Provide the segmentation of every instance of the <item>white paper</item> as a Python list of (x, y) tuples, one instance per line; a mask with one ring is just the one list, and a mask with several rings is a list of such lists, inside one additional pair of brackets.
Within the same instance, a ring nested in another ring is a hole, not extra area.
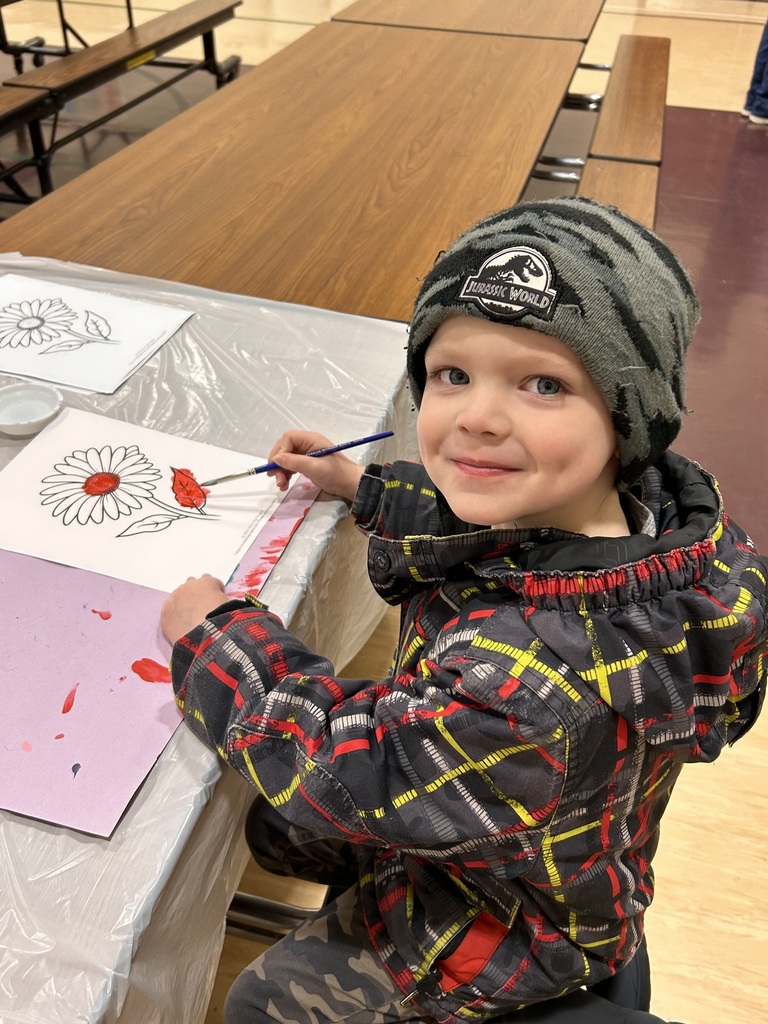
[(193, 314), (188, 310), (124, 298), (14, 274), (0, 275), (0, 372), (49, 381), (70, 387), (112, 394), (130, 375), (162, 346)]
[[(68, 407), (18, 454), (0, 473), (0, 547), (81, 568), (168, 592), (190, 577), (208, 572), (226, 582), (257, 533), (283, 500), (272, 479), (261, 475), (213, 487), (206, 496), (194, 490), (194, 483), (244, 471), (267, 460), (253, 454), (236, 453)], [(173, 493), (174, 469), (178, 493)]]

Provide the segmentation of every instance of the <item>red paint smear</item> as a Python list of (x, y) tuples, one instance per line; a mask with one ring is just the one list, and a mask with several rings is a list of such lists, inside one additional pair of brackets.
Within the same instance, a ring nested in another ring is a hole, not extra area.
[(261, 568), (253, 570), (247, 574), (241, 582), (242, 589), (249, 592), (257, 592), (263, 582), (266, 575), (269, 570), (268, 565)]
[(24, 741), (21, 745), (22, 749), (26, 752), (30, 752), (32, 750), (32, 746), (28, 741)]
[(67, 714), (72, 709), (75, 699), (77, 689), (80, 684), (76, 684), (68, 694), (64, 701), (62, 708), (62, 714)]
[(57, 740), (63, 738), (64, 738), (65, 734), (61, 733), (57, 734), (56, 734), (54, 738)]
[(103, 620), (109, 620), (112, 616), (112, 611), (103, 611), (95, 609), (91, 609), (92, 613), (96, 614)]
[(133, 671), (143, 680), (152, 683), (171, 683), (171, 677), (169, 669), (166, 667), (149, 658), (143, 658), (134, 662), (131, 667)]

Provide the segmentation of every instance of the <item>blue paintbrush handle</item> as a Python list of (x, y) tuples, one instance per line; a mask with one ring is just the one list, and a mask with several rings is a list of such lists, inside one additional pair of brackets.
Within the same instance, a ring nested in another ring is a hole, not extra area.
[[(394, 431), (386, 431), (365, 437), (345, 442), (334, 446), (321, 449), (307, 453), (309, 457), (320, 457), (336, 453), (343, 450), (373, 442), (393, 435)], [(280, 468), (276, 462), (270, 462), (254, 468), (248, 472), (254, 474), (262, 473)]]
[[(393, 431), (389, 430), (339, 444), (307, 453), (311, 457), (320, 457), (393, 436)], [(275, 470), (280, 468), (276, 462), (270, 462), (236, 474), (232, 474), (204, 482), (200, 486), (209, 487), (222, 482), (245, 477)]]

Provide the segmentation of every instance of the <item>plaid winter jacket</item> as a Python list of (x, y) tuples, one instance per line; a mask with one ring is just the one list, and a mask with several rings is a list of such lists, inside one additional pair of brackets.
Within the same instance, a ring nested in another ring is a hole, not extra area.
[(642, 479), (635, 493), (653, 517), (653, 533), (606, 539), (542, 530), (490, 530), (450, 522), (421, 466), (404, 462), (366, 470), (352, 511), (369, 535), (369, 571), (374, 586), (387, 601), (402, 604), (402, 630), (391, 676), (381, 681), (340, 678), (268, 612), (238, 600), (216, 610), (174, 648), (172, 671), (178, 701), (192, 729), (253, 784), (291, 821), (321, 836), (344, 837), (358, 845), (362, 894), (371, 939), (406, 998), (439, 1021), (483, 1019), (606, 978), (631, 957), (642, 934), (643, 913), (653, 897), (653, 860), (662, 813), (684, 762), (711, 760), (747, 730), (758, 714), (767, 679), (766, 570), (746, 535), (724, 516), (715, 482), (696, 465), (670, 453)]

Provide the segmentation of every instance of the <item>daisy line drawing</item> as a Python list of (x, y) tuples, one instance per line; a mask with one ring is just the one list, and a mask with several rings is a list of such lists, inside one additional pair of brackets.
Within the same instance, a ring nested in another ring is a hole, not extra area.
[(107, 320), (99, 314), (86, 310), (84, 314), (83, 333), (75, 330), (73, 326), (79, 315), (59, 298), (23, 300), (0, 308), (0, 348), (29, 348), (33, 346), (46, 346), (37, 353), (44, 355), (56, 352), (75, 351), (84, 345), (93, 343), (120, 344), (118, 340), (110, 338), (111, 327)]
[(191, 470), (172, 467), (171, 491), (176, 505), (165, 503), (156, 493), (156, 485), (163, 475), (135, 445), (114, 447), (108, 445), (74, 451), (54, 466), (55, 473), (43, 478), (42, 483), (46, 485), (40, 492), (43, 506), (53, 506), (50, 511), (54, 517), (60, 516), (63, 525), (96, 523), (132, 515), (149, 504), (160, 510), (131, 524), (116, 536), (125, 537), (165, 530), (172, 522), (183, 518), (212, 519), (219, 518), (203, 511), (209, 491), (198, 484)]

